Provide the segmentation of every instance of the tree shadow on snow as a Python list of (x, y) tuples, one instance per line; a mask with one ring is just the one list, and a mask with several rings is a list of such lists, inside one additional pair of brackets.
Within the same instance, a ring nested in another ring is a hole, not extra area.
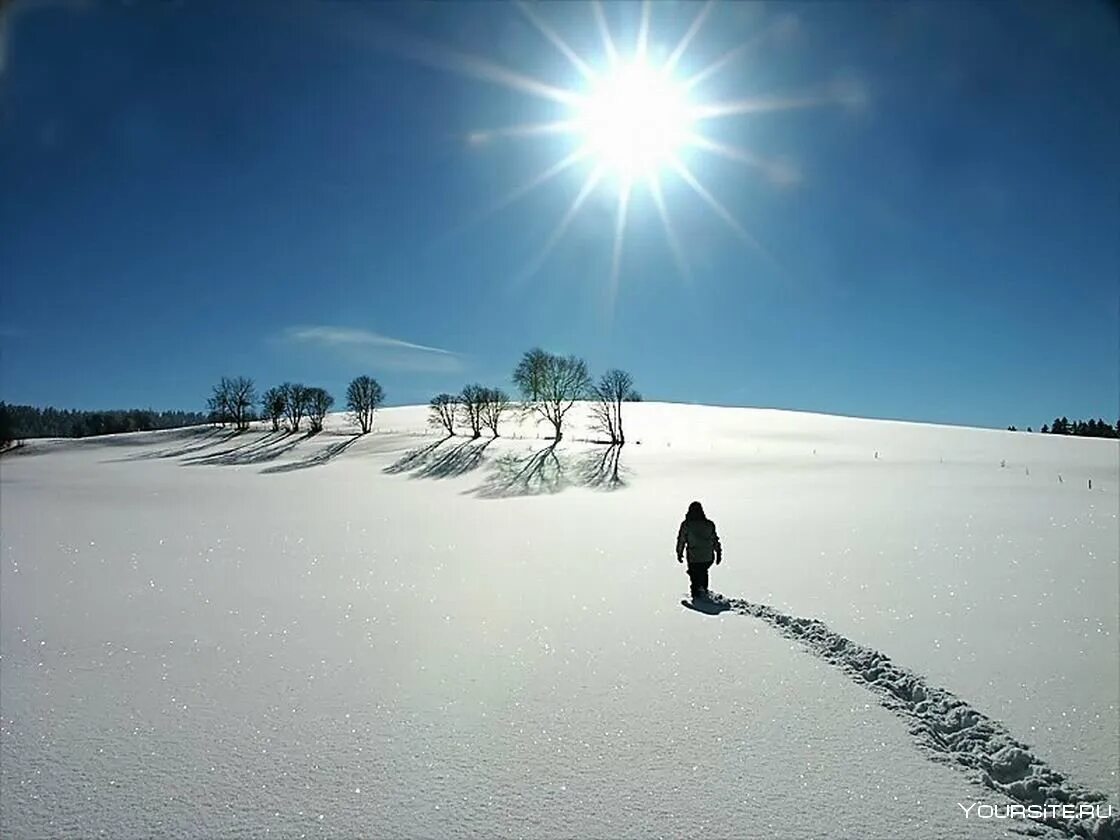
[(383, 472), (390, 474), (412, 473), (414, 477), (438, 479), (461, 476), (476, 470), (487, 460), (491, 468), (481, 485), (464, 492), (482, 498), (492, 499), (556, 493), (569, 486), (583, 486), (597, 489), (612, 490), (626, 487), (625, 472), (621, 465), (621, 445), (609, 444), (602, 450), (593, 450), (576, 459), (558, 451), (559, 441), (551, 440), (548, 445), (529, 454), (507, 453), (491, 460), (484, 457), (486, 450), (497, 438), (472, 438), (448, 447), (449, 437), (409, 451), (395, 462), (383, 468)]
[(494, 460), (492, 470), (481, 486), (467, 492), (483, 498), (491, 499), (557, 493), (567, 485), (566, 467), (556, 453), (558, 442), (553, 442), (548, 446), (525, 456), (506, 454)]
[(185, 459), (185, 465), (215, 465), (220, 466), (253, 464), (271, 461), (290, 451), (300, 443), (314, 436), (316, 432), (309, 431), (301, 433), (287, 431), (283, 432), (271, 432), (254, 442), (219, 452)]
[(411, 472), (414, 477), (438, 479), (460, 476), (473, 471), (482, 463), (484, 453), (495, 438), (471, 438), (450, 447), (442, 447), (451, 437), (447, 437), (430, 445), (413, 450), (383, 470), (387, 473), (396, 474)]
[(581, 485), (597, 489), (612, 490), (625, 488), (626, 483), (622, 476), (625, 471), (621, 467), (620, 461), (623, 444), (608, 443), (601, 453), (593, 450), (585, 454), (577, 465), (577, 474)]
[[(199, 430), (175, 436), (185, 439), (186, 443), (161, 449), (136, 453), (113, 461), (120, 462), (155, 459), (170, 459), (192, 454), (232, 440), (242, 433), (232, 429), (223, 429), (216, 427), (208, 427), (204, 430)], [(167, 442), (161, 439), (160, 443)], [(130, 445), (138, 445), (134, 442)]]
[(335, 459), (360, 438), (362, 434), (354, 434), (321, 449), (313, 455), (300, 461), (268, 467), (260, 471), (263, 474), (274, 474), (301, 470), (323, 465)]
[(232, 457), (239, 454), (253, 451), (279, 439), (284, 434), (280, 432), (269, 432), (264, 435), (252, 435), (246, 431), (232, 433), (230, 437), (223, 438), (221, 442), (231, 441), (242, 436), (247, 436), (244, 441), (226, 449), (186, 458), (187, 461), (224, 458), (228, 456)]
[(395, 462), (383, 468), (383, 472), (389, 474), (399, 474), (422, 468), (426, 465), (435, 452), (445, 443), (451, 439), (451, 435), (426, 445), (410, 450)]
[(484, 440), (472, 439), (444, 451), (431, 459), (414, 473), (417, 477), (432, 478), (445, 478), (463, 475), (475, 469), (480, 465), (486, 448), (490, 446), (494, 438)]

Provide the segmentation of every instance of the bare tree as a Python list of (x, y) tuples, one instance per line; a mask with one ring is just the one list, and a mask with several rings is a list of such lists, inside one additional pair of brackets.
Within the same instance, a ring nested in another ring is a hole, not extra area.
[(499, 425), (503, 415), (509, 407), (509, 397), (500, 389), (488, 387), (485, 391), (482, 413), (483, 422), (492, 432), (495, 438), (499, 436)]
[(513, 374), (513, 381), (523, 398), (529, 402), (535, 402), (543, 397), (549, 359), (553, 358), (550, 354), (538, 347), (526, 352), (517, 366)]
[(322, 431), (325, 416), (334, 403), (334, 399), (325, 389), (317, 387), (306, 388), (306, 410), (308, 419), (311, 425), (311, 432), (316, 433)]
[(212, 418), (223, 426), (231, 423), (240, 431), (248, 429), (250, 422), (253, 418), (252, 407), (256, 400), (255, 390), (253, 380), (245, 377), (222, 377), (218, 385), (214, 386), (212, 395), (208, 402)]
[(286, 398), (282, 388), (274, 387), (269, 389), (262, 395), (261, 402), (263, 415), (272, 421), (272, 432), (279, 432), (279, 422), (284, 417), (286, 408)]
[(285, 415), (288, 422), (289, 431), (298, 432), (307, 408), (307, 396), (308, 388), (302, 384), (284, 383), (280, 388), (285, 398)]
[(622, 419), (622, 405), (634, 393), (632, 377), (627, 373), (618, 369), (612, 369), (603, 374), (598, 383), (589, 390), (593, 400), (591, 408), (592, 417), (597, 428), (609, 435), (611, 444), (621, 444), (625, 442)]
[(440, 426), (445, 429), (449, 436), (454, 436), (455, 421), (459, 403), (459, 396), (442, 393), (432, 398), (430, 402), (430, 410), (429, 425)]
[(257, 400), (254, 382), (250, 378), (238, 377), (230, 383), (231, 402), (234, 418), (238, 429), (242, 431), (247, 430), (251, 421), (255, 418), (253, 412), (253, 406)]
[(227, 377), (222, 377), (219, 383), (213, 387), (211, 396), (207, 401), (207, 406), (211, 422), (219, 423), (223, 427), (232, 422), (233, 418), (233, 413), (231, 404), (230, 381)]
[(481, 437), (481, 432), (485, 402), (488, 390), (479, 384), (472, 384), (464, 387), (459, 397), (460, 409), (472, 433), (473, 438)]
[(355, 378), (348, 386), (347, 395), (347, 405), (352, 421), (359, 424), (362, 434), (366, 434), (372, 429), (375, 411), (382, 404), (384, 397), (383, 389), (377, 381), (369, 376), (364, 375)]
[[(590, 382), (585, 361), (574, 356), (563, 357), (547, 353), (539, 363), (539, 379), (534, 380), (537, 389), (535, 400), (529, 384), (518, 383), (523, 395), (531, 401), (528, 408), (552, 424), (554, 431), (554, 440), (558, 442), (562, 437), (562, 425), (564, 417), (575, 402), (587, 394)], [(517, 382), (519, 373), (515, 370), (514, 378)]]

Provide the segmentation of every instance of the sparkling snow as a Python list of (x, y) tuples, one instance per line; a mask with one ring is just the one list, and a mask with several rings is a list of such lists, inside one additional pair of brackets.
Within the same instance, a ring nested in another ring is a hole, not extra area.
[[(876, 655), (994, 722), (1073, 789), (1100, 791), (1120, 816), (1120, 503), (1120, 443), (766, 411), (644, 403), (626, 406), (627, 443), (620, 451), (591, 443), (580, 408), (555, 451), (532, 422), (511, 423), (497, 442), (441, 439), (426, 428), (424, 408), (384, 409), (371, 435), (356, 440), (340, 415), (318, 436), (190, 430), (76, 441), (38, 441), (0, 459), (0, 830), (4, 837), (74, 836), (619, 837), (1003, 837), (1018, 829), (1065, 837), (1077, 826), (966, 817), (959, 804), (1015, 802), (910, 733), (914, 722), (812, 642), (807, 621), (800, 637), (741, 608), (705, 615), (681, 606), (688, 584), (673, 555), (676, 527), (689, 501), (699, 498), (719, 527), (727, 561), (712, 571), (713, 590), (788, 617), (819, 620), (835, 638)], [(1014, 773), (1021, 753), (1007, 749), (999, 759)]]

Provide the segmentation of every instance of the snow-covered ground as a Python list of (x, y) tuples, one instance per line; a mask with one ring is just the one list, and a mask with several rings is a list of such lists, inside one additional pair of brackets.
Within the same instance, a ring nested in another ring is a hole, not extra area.
[[(373, 434), (355, 439), (340, 415), (318, 436), (185, 430), (79, 441), (38, 441), (0, 461), (0, 836), (142, 836), (521, 837), (1000, 837), (1031, 830), (1050, 836), (1119, 836), (1120, 821), (1051, 815), (1048, 822), (983, 817), (1054, 796), (1120, 817), (1120, 521), (1120, 443), (755, 410), (643, 403), (627, 406), (627, 444), (620, 450), (592, 443), (578, 406), (566, 439), (553, 450), (533, 423), (510, 424), (499, 441), (446, 440), (426, 429), (424, 408), (384, 409)], [(700, 499), (719, 527), (727, 560), (713, 571), (713, 589), (728, 597), (703, 612), (681, 606), (688, 583), (673, 554), (677, 524), (692, 499)]]

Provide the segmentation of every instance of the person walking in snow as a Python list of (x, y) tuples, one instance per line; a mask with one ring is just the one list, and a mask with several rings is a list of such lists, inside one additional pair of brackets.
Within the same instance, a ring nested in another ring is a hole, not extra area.
[(722, 558), (722, 550), (715, 523), (707, 518), (699, 501), (694, 501), (689, 505), (686, 515), (679, 528), (676, 546), (677, 561), (682, 564), (687, 550), (687, 570), (690, 580), (691, 596), (703, 598), (708, 596), (708, 580), (709, 570), (713, 562), (718, 565)]

